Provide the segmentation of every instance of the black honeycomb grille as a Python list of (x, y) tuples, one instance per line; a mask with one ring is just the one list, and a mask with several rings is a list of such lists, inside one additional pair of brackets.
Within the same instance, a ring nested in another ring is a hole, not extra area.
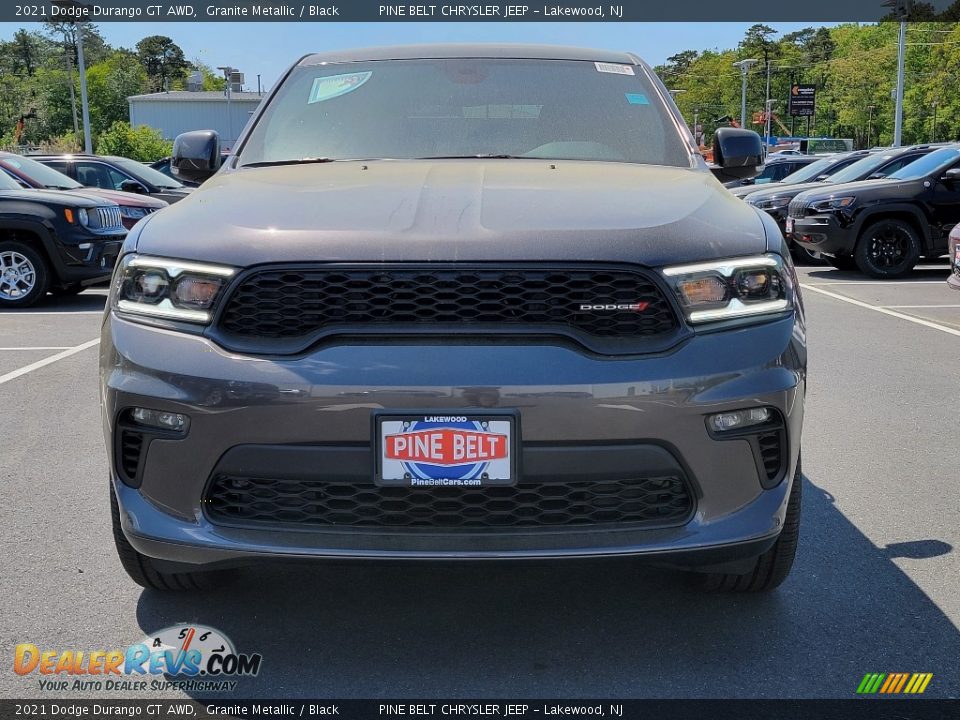
[(599, 525), (612, 523), (675, 524), (686, 520), (693, 511), (693, 499), (683, 478), (671, 477), (554, 483), (524, 483), (514, 487), (460, 488), (388, 488), (350, 482), (311, 481), (299, 479), (271, 479), (218, 475), (209, 486), (204, 504), (209, 519), (221, 523), (326, 527), (473, 528)]
[[(645, 338), (668, 335), (679, 326), (671, 305), (655, 283), (641, 271), (629, 269), (563, 269), (536, 267), (501, 268), (449, 266), (264, 269), (245, 277), (230, 294), (219, 321), (220, 329), (237, 338), (302, 338), (349, 327), (358, 331), (375, 327), (429, 329), (429, 326), (521, 331), (556, 328), (598, 338)], [(581, 305), (633, 305), (637, 308), (581, 310)]]

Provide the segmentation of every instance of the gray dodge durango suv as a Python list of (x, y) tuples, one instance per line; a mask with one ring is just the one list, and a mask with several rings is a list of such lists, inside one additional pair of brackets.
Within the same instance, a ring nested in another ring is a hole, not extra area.
[(191, 196), (138, 224), (127, 238), (114, 273), (101, 344), (102, 417), (111, 461), (111, 498), (116, 545), (125, 570), (142, 586), (173, 590), (206, 587), (228, 567), (261, 560), (350, 558), (432, 560), (559, 558), (620, 555), (697, 570), (708, 588), (751, 591), (775, 588), (788, 575), (797, 545), (800, 509), (800, 442), (806, 379), (806, 342), (800, 289), (781, 233), (772, 218), (728, 194), (720, 182), (755, 175), (764, 161), (757, 134), (727, 127), (714, 138), (716, 168), (707, 168), (665, 87), (646, 64), (632, 54), (534, 46), (427, 46), (360, 50), (304, 56), (256, 111), (223, 168), (216, 133), (200, 130), (178, 137), (172, 161), (176, 176), (203, 184)]

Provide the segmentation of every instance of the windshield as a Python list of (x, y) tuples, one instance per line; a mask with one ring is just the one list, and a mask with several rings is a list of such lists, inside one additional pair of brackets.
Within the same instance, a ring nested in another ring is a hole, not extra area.
[(32, 159), (20, 157), (4, 157), (3, 162), (10, 167), (20, 171), (35, 182), (52, 189), (76, 189), (84, 186), (64, 174), (54, 169)]
[(448, 157), (507, 157), (608, 161), (691, 167), (690, 152), (642, 67), (573, 60), (467, 59), (395, 60), (306, 66), (295, 69), (265, 111), (241, 149), (239, 163), (244, 165), (312, 160), (381, 159), (414, 159)]
[(0, 190), (19, 190), (24, 188), (19, 183), (4, 172), (0, 172)]
[(819, 176), (837, 160), (834, 159), (821, 159), (803, 167), (779, 181), (786, 184), (793, 184), (809, 182), (814, 180)]
[(890, 161), (894, 156), (887, 154), (880, 153), (867, 156), (855, 162), (829, 177), (827, 181), (831, 183), (843, 183), (857, 181), (868, 177), (876, 170)]
[(945, 170), (960, 158), (960, 149), (954, 148), (941, 148), (913, 162), (896, 172), (889, 175), (886, 179), (909, 180), (919, 179), (933, 174), (939, 170)]
[(153, 169), (138, 162), (124, 158), (111, 158), (111, 162), (135, 178), (156, 186), (162, 188), (180, 188), (184, 186), (176, 180), (169, 177)]

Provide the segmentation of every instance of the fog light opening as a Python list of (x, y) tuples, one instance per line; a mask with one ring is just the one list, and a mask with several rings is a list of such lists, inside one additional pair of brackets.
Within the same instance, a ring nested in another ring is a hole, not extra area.
[(186, 430), (188, 420), (187, 416), (182, 414), (136, 407), (130, 410), (130, 418), (137, 424), (149, 427), (178, 432), (182, 432)]
[(722, 432), (750, 427), (763, 424), (769, 422), (773, 415), (770, 408), (762, 407), (715, 414), (708, 417), (708, 423), (711, 429), (716, 432)]

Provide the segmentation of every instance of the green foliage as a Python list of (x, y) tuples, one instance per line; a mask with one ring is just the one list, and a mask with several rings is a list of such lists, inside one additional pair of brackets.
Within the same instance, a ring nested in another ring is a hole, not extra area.
[(163, 139), (158, 130), (143, 125), (132, 128), (128, 122), (117, 121), (99, 135), (96, 147), (96, 153), (106, 155), (117, 155), (133, 159), (142, 162), (152, 162), (172, 154), (172, 143)]
[[(770, 61), (770, 96), (775, 102), (773, 111), (791, 134), (806, 135), (806, 118), (791, 119), (787, 108), (791, 83), (812, 83), (818, 87), (816, 116), (810, 121), (810, 135), (854, 138), (858, 146), (892, 143), (894, 105), (890, 95), (895, 88), (898, 24), (887, 22), (876, 24), (846, 24), (828, 28), (806, 28), (777, 38), (772, 28), (759, 24), (750, 27), (735, 50), (686, 50), (674, 55), (656, 69), (669, 88), (683, 90), (675, 99), (688, 122), (692, 123), (695, 112), (708, 138), (722, 117), (740, 118), (740, 73), (731, 64), (742, 57), (759, 59), (748, 74), (748, 127), (763, 132), (762, 124), (752, 124), (752, 115), (763, 111), (766, 98), (766, 61)], [(911, 22), (908, 27), (903, 143), (929, 142), (933, 136), (933, 112), (936, 105), (937, 121), (936, 139), (940, 141), (960, 139), (960, 94), (957, 90), (960, 73), (960, 22)], [(784, 129), (773, 122), (772, 135), (785, 135)]]
[(137, 43), (136, 47), (137, 57), (147, 74), (150, 92), (159, 92), (182, 85), (185, 74), (191, 65), (185, 60), (183, 51), (170, 37), (155, 35), (146, 37)]
[(145, 93), (148, 81), (146, 72), (135, 56), (128, 52), (116, 51), (104, 61), (88, 68), (87, 75), (91, 131), (92, 135), (98, 135), (118, 121), (125, 121), (129, 119), (128, 97)]

